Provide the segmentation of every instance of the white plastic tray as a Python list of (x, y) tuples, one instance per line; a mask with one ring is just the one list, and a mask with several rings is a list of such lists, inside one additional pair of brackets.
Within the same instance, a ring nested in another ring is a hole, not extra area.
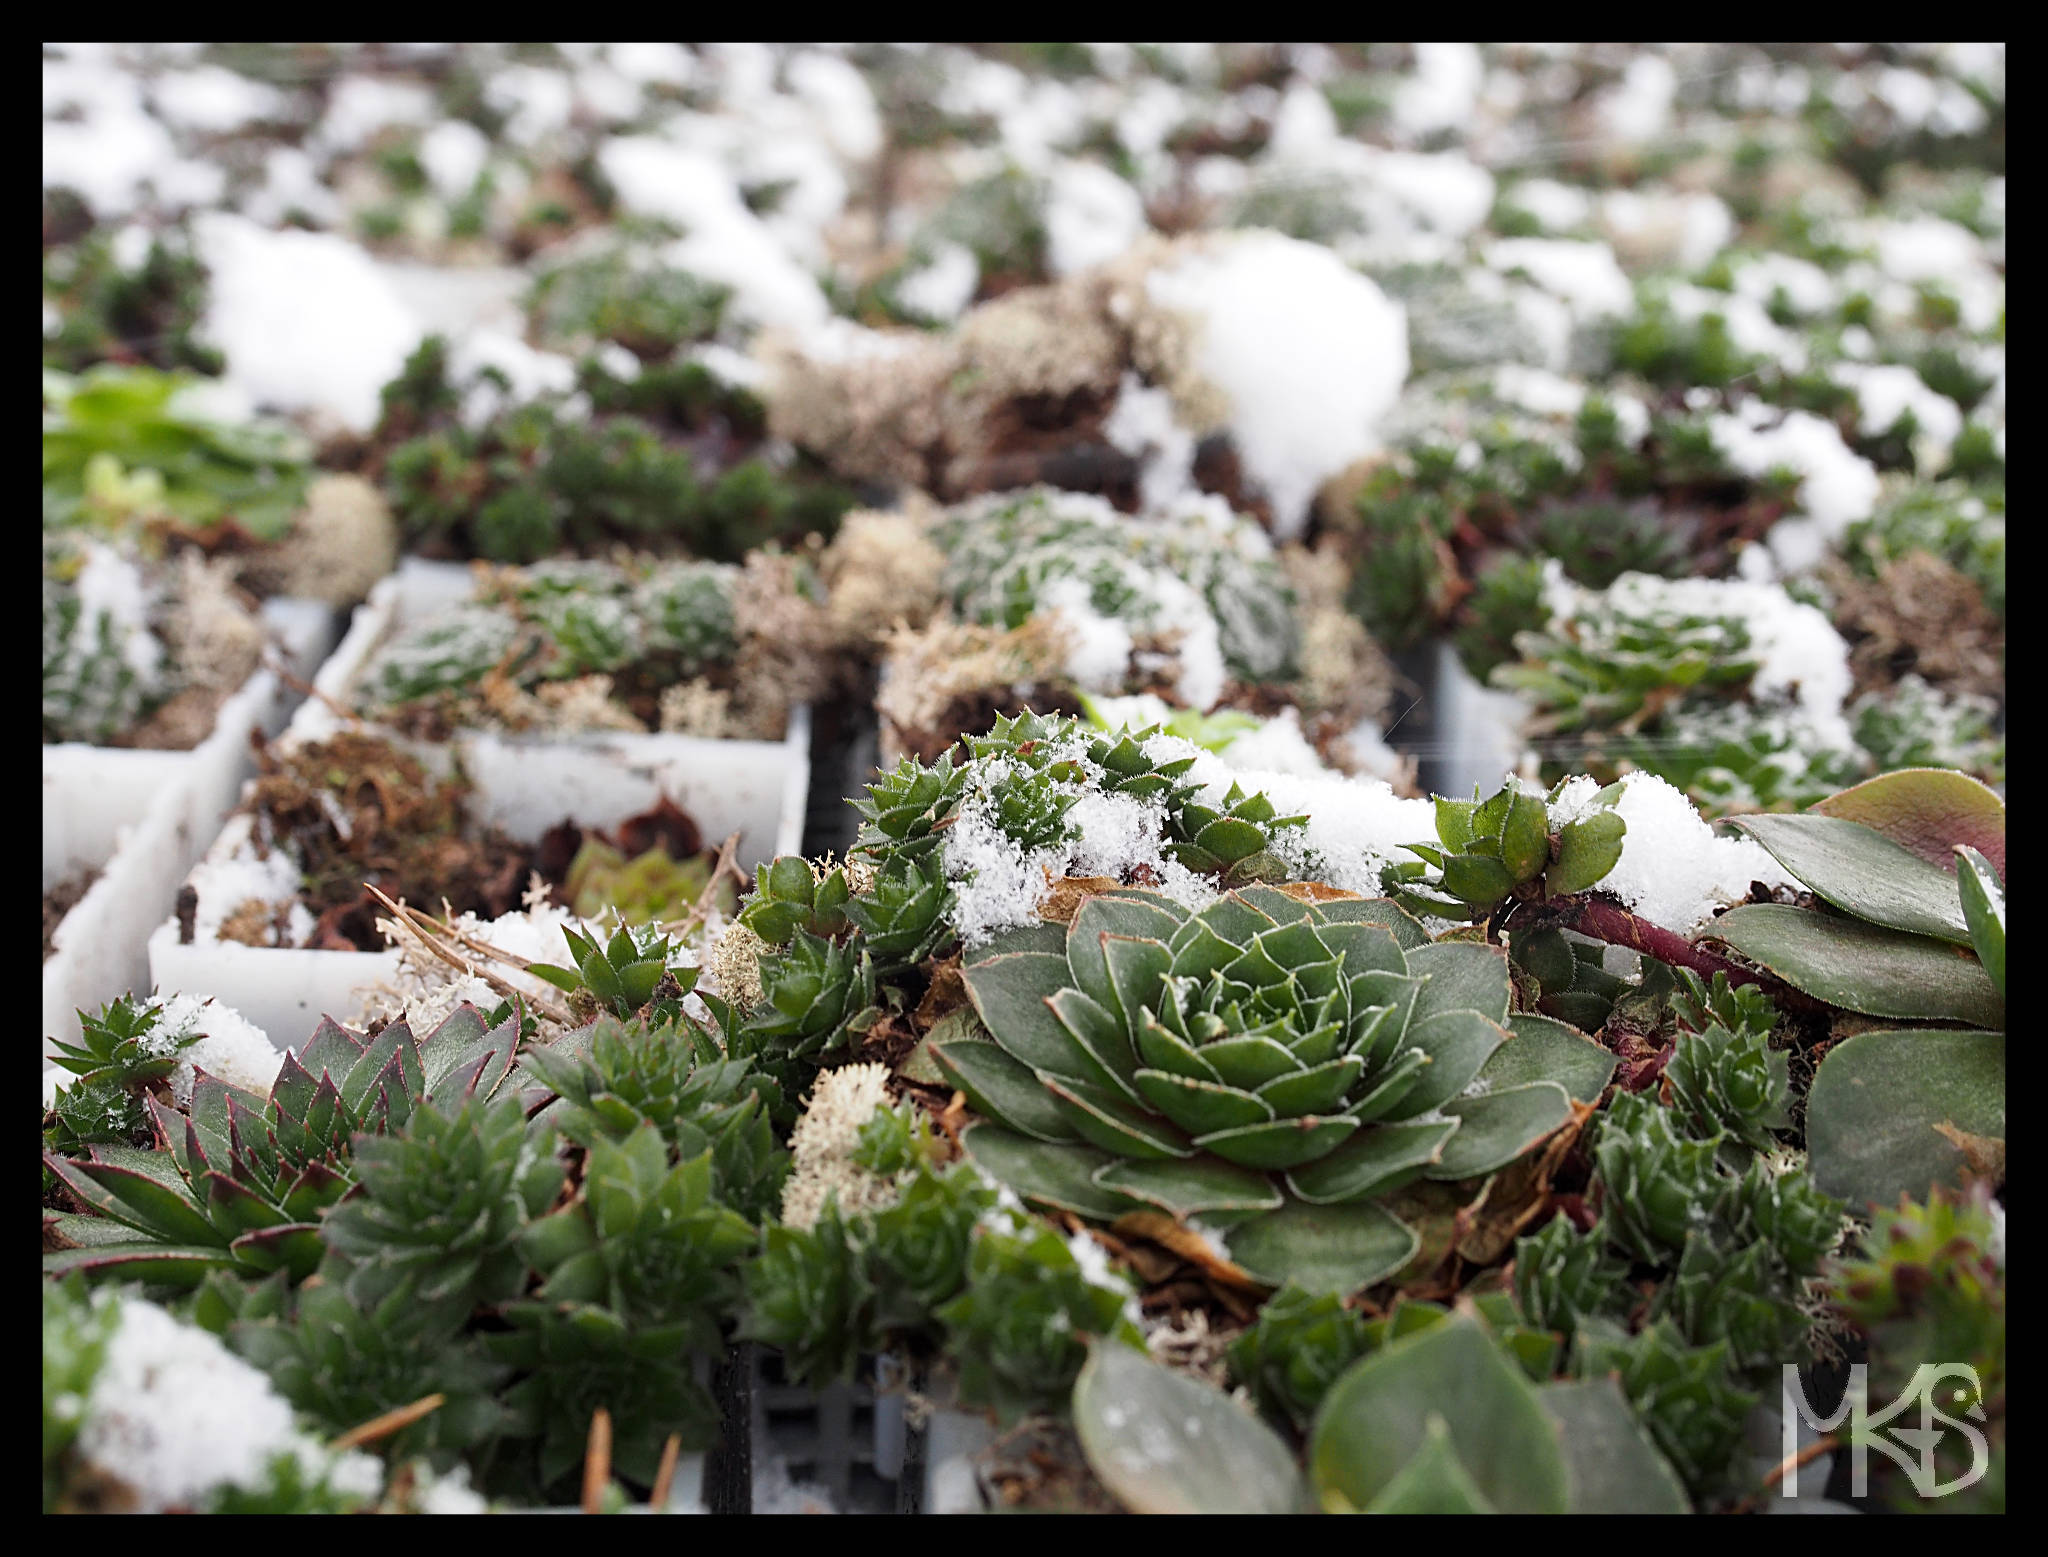
[[(43, 746), (43, 889), (79, 870), (101, 868), (101, 875), (53, 934), (53, 954), (43, 965), (43, 1055), (49, 1056), (53, 1036), (73, 1041), (79, 1034), (77, 1013), (148, 985), (147, 939), (152, 926), (173, 908), (178, 887), (232, 807), (253, 764), (251, 732), (276, 735), (299, 696), (271, 670), (262, 669), (221, 706), (210, 737), (190, 751), (149, 751), (69, 743)], [(263, 613), (293, 675), (303, 679), (335, 642), (335, 612), (320, 602), (279, 599), (265, 603)]]
[[(739, 833), (738, 862), (749, 871), (778, 854), (800, 852), (809, 780), (809, 709), (794, 708), (783, 741), (714, 740), (676, 735), (607, 734), (547, 739), (466, 731), (447, 743), (399, 742), (431, 769), (446, 774), (459, 762), (472, 784), (470, 802), (475, 816), (529, 842), (563, 820), (605, 828), (645, 810), (664, 794), (696, 820), (708, 844)], [(214, 996), (262, 1029), (280, 1049), (301, 1043), (325, 1014), (347, 1021), (359, 1006), (357, 991), (388, 980), (396, 970), (397, 954), (254, 948), (230, 942), (179, 944), (177, 923), (161, 919), (148, 938), (148, 975), (159, 988)], [(343, 724), (333, 707), (347, 708), (360, 670), (389, 633), (466, 598), (472, 581), (466, 567), (408, 560), (358, 608), (348, 634), (313, 682), (320, 696), (302, 704), (282, 739), (294, 743), (325, 738)], [(223, 858), (248, 838), (248, 819), (237, 816), (215, 840), (209, 856)]]

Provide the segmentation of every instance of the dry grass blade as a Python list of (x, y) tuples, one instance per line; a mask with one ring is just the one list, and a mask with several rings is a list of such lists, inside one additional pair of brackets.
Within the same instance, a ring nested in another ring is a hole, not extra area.
[(542, 1015), (561, 1024), (574, 1026), (574, 1018), (565, 1006), (548, 995), (519, 988), (489, 968), (451, 951), (445, 941), (452, 941), (482, 956), (524, 970), (529, 963), (454, 931), (449, 924), (393, 900), (375, 886), (366, 884), (366, 889), (396, 917), (379, 923), (416, 939), (429, 953), (459, 972), (483, 979), (494, 991), (508, 998), (517, 998)]
[(601, 1511), (604, 1492), (610, 1481), (612, 1438), (612, 1425), (608, 1411), (601, 1406), (594, 1411), (588, 1437), (581, 1502), (582, 1512), (595, 1515)]
[(665, 1509), (668, 1503), (681, 1448), (680, 1434), (672, 1433), (666, 1438), (649, 1499), (650, 1508)]
[(383, 1413), (349, 1430), (332, 1441), (331, 1448), (338, 1452), (352, 1449), (395, 1433), (426, 1416), (446, 1402), (444, 1393), (433, 1393), (409, 1404)]

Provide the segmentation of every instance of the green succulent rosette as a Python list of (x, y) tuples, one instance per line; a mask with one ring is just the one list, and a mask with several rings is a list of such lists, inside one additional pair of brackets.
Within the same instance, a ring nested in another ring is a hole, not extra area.
[(1432, 942), (1417, 922), (1386, 899), (1303, 902), (1274, 888), (1252, 885), (1195, 912), (1159, 894), (1127, 889), (1086, 900), (1070, 923), (1013, 930), (970, 955), (962, 972), (985, 1032), (934, 1045), (937, 1062), (986, 1119), (966, 1132), (967, 1150), (986, 1171), (1030, 1199), (1100, 1219), (1149, 1208), (1222, 1230), (1232, 1261), (1258, 1280), (1348, 1292), (1398, 1271), (1418, 1250), (1418, 1234), (1378, 1200), (1419, 1176), (1457, 1181), (1487, 1175), (1525, 1153), (1572, 1117), (1566, 1087), (1493, 1060), (1508, 1043), (1509, 970), (1499, 949), (1471, 942)]

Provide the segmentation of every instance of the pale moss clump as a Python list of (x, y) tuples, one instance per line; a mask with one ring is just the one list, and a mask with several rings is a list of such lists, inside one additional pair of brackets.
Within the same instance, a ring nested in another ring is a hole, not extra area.
[(848, 1216), (885, 1209), (899, 1197), (896, 1180), (860, 1166), (854, 1159), (862, 1129), (879, 1110), (890, 1106), (888, 1066), (871, 1062), (819, 1073), (810, 1102), (791, 1134), (793, 1169), (783, 1188), (782, 1219), (789, 1226), (808, 1232), (815, 1224), (828, 1198), (835, 1199), (841, 1214)]
[(401, 535), (384, 497), (374, 485), (359, 476), (327, 474), (315, 478), (284, 542), (252, 555), (243, 565), (243, 581), (262, 592), (314, 599), (342, 606), (358, 602), (397, 565)]
[(948, 725), (947, 714), (965, 699), (987, 696), (1006, 707), (1025, 691), (1065, 682), (1070, 646), (1068, 634), (1058, 615), (1042, 615), (1011, 629), (961, 623), (943, 615), (925, 628), (902, 628), (887, 636), (881, 680), (875, 698), (886, 762), (892, 763), (909, 751), (921, 751), (935, 738), (948, 745), (959, 731)]
[(913, 513), (864, 510), (846, 514), (819, 568), (829, 591), (828, 610), (833, 624), (850, 644), (864, 644), (895, 625), (923, 626), (941, 603), (945, 555), (929, 538), (925, 524)]
[(711, 990), (742, 1013), (749, 1011), (765, 997), (759, 967), (759, 958), (768, 948), (766, 942), (746, 925), (733, 920), (714, 943), (706, 959), (705, 968)]

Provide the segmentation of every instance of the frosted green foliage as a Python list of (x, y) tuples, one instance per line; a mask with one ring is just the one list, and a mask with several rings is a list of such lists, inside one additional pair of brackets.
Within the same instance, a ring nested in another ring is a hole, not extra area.
[(2005, 741), (1993, 728), (1998, 709), (1992, 699), (1972, 694), (1949, 694), (1931, 686), (1917, 675), (1907, 675), (1885, 692), (1867, 694), (1848, 709), (1857, 742), (1866, 750), (1880, 771), (1912, 767), (1950, 767), (1964, 770), (1995, 784), (2005, 781)]
[(1743, 703), (1708, 703), (1680, 709), (1656, 725), (1653, 736), (1613, 736), (1602, 746), (1605, 756), (1654, 771), (1682, 790), (1707, 815), (1804, 808), (1865, 776), (1867, 768), (1860, 754), (1835, 744), (1809, 720)]
[(1529, 693), (1539, 708), (1534, 728), (1548, 733), (1614, 725), (1643, 710), (1651, 695), (1669, 689), (1734, 689), (1746, 684), (1760, 666), (1746, 625), (1738, 619), (1683, 612), (1635, 613), (1603, 610), (1581, 612), (1555, 632), (1517, 635), (1522, 663), (1498, 667), (1491, 678), (1496, 684)]
[(645, 359), (664, 358), (685, 342), (709, 338), (716, 333), (731, 290), (671, 266), (651, 262), (650, 256), (622, 248), (557, 265), (538, 277), (526, 303), (537, 336), (556, 342), (613, 341)]
[(660, 686), (727, 661), (737, 646), (731, 592), (735, 568), (707, 563), (616, 564), (561, 558), (495, 575), (487, 594), (402, 631), (380, 650), (363, 673), (361, 703), (368, 710), (395, 708), (440, 694), (465, 692), (498, 667), (529, 691), (541, 682), (600, 674), (631, 674)]
[(649, 649), (677, 654), (686, 675), (729, 658), (736, 648), (736, 628), (731, 599), (731, 581), (736, 571), (727, 564), (685, 563), (660, 566), (637, 586), (636, 603)]
[(119, 1315), (111, 1305), (94, 1305), (79, 1279), (42, 1283), (42, 1429), (43, 1511), (52, 1512), (63, 1491), (63, 1472), (66, 1456), (85, 1421), (87, 1402), (105, 1356), (107, 1342)]
[(532, 617), (555, 649), (543, 674), (551, 680), (615, 671), (636, 657), (642, 646), (641, 622), (632, 604), (611, 595), (580, 591), (551, 596), (535, 604)]
[(1845, 538), (1844, 553), (1857, 570), (1873, 577), (1879, 565), (1915, 550), (1933, 553), (1978, 583), (1987, 605), (2002, 622), (2006, 612), (2006, 520), (2002, 489), (1989, 496), (1955, 480), (1916, 485), (1881, 504), (1873, 517), (1850, 527)]
[(42, 541), (43, 740), (105, 743), (135, 723), (173, 689), (163, 646), (150, 627), (154, 595), (140, 568), (102, 544), (69, 540), (46, 532)]
[(369, 706), (398, 706), (436, 694), (470, 687), (507, 656), (517, 636), (517, 624), (499, 609), (468, 604), (401, 634), (385, 645), (363, 674), (364, 700)]
[[(949, 558), (943, 585), (962, 618), (1011, 628), (1054, 608), (1067, 615), (1083, 642), (1071, 671), (1089, 690), (1120, 691), (1129, 647), (1116, 654), (1116, 634), (1179, 634), (1182, 701), (1206, 709), (1221, 693), (1226, 673), (1251, 681), (1279, 679), (1290, 673), (1299, 642), (1292, 598), (1261, 530), (1215, 503), (1151, 517), (1127, 517), (1091, 496), (1036, 489), (955, 507), (937, 526), (932, 537)], [(1097, 645), (1108, 645), (1108, 658), (1095, 664)]]

